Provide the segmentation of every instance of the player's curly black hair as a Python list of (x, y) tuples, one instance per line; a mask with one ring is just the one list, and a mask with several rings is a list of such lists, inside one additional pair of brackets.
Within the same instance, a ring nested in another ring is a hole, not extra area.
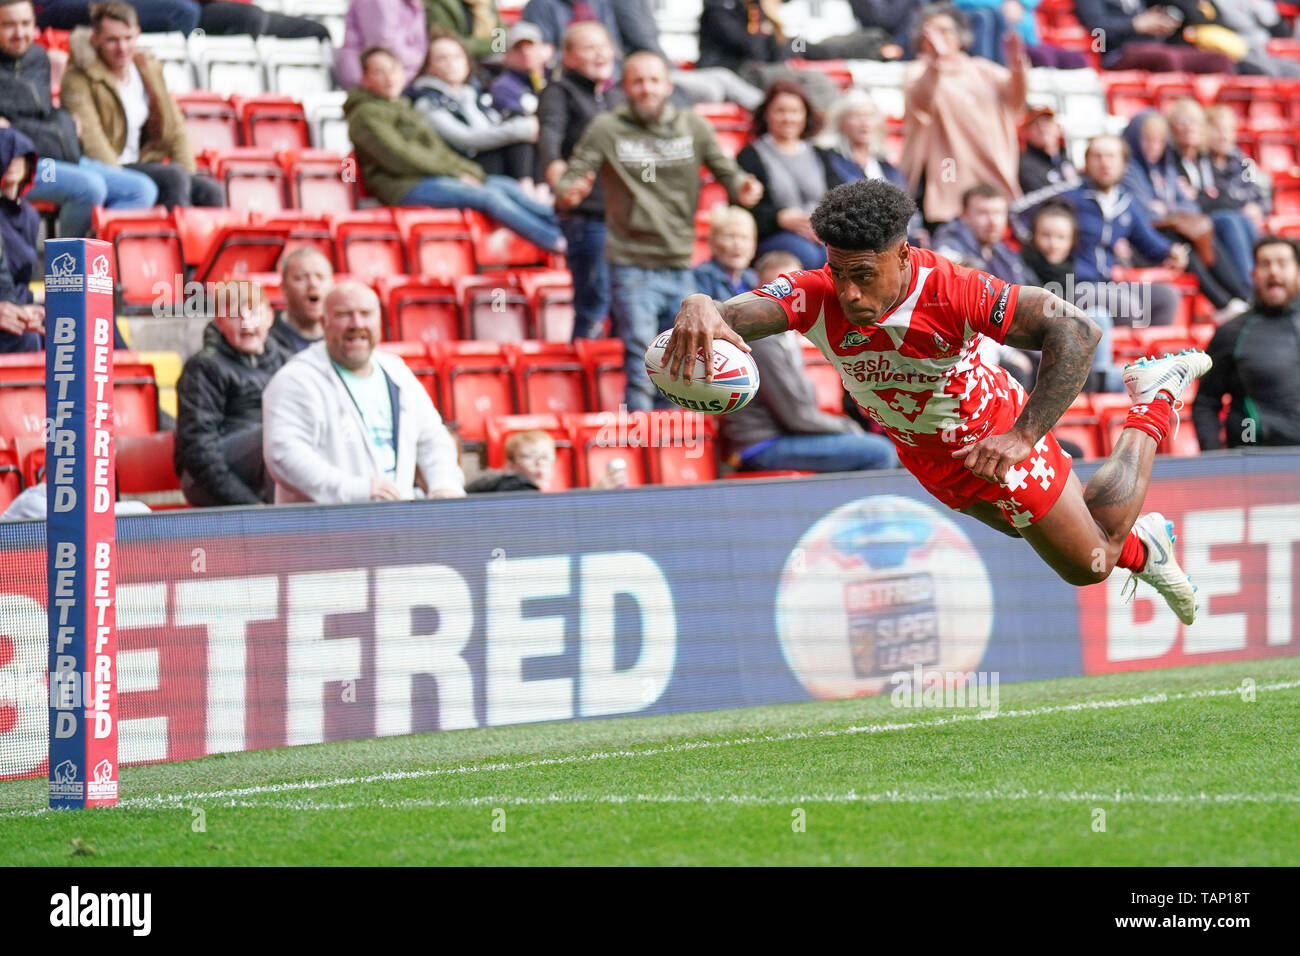
[(811, 216), (812, 228), (824, 244), (841, 250), (882, 252), (906, 238), (908, 222), (916, 211), (916, 205), (907, 193), (884, 180), (862, 180), (837, 186), (827, 192)]

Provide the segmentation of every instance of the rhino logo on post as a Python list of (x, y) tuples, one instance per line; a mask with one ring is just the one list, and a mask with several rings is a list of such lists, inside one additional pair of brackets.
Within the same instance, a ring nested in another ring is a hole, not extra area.
[(59, 783), (70, 783), (75, 781), (77, 770), (76, 765), (70, 760), (65, 760), (55, 767), (54, 774), (55, 781)]
[(61, 277), (70, 276), (75, 272), (77, 265), (75, 258), (70, 253), (63, 253), (54, 259), (50, 265), (50, 274)]
[(109, 264), (107, 258), (103, 255), (99, 255), (93, 261), (91, 266), (90, 275), (95, 278), (105, 279), (109, 278)]
[(113, 768), (111, 762), (105, 759), (95, 766), (93, 773), (95, 783), (105, 783), (110, 782), (112, 776)]

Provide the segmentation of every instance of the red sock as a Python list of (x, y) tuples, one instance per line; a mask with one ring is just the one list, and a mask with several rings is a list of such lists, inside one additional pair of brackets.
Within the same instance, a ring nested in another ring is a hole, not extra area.
[(1173, 412), (1170, 400), (1165, 397), (1164, 393), (1160, 393), (1156, 398), (1146, 404), (1135, 405), (1130, 408), (1123, 427), (1139, 429), (1153, 438), (1159, 443), (1163, 441), (1168, 430)]
[(1130, 531), (1122, 547), (1116, 566), (1135, 571), (1141, 571), (1147, 561), (1147, 552), (1145, 546), (1135, 532)]

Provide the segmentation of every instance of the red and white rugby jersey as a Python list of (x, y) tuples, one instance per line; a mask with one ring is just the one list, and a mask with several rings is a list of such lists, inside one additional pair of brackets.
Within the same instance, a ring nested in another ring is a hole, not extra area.
[(978, 348), (985, 335), (1001, 343), (1015, 311), (1019, 289), (985, 272), (960, 267), (932, 251), (911, 247), (912, 276), (905, 298), (874, 326), (860, 327), (849, 323), (835, 294), (829, 267), (786, 274), (752, 293), (780, 302), (792, 328), (804, 333), (838, 369), (845, 387), (855, 400), (896, 442), (919, 450), (952, 448), (985, 437), (1018, 385), (999, 366), (988, 366), (979, 359)]

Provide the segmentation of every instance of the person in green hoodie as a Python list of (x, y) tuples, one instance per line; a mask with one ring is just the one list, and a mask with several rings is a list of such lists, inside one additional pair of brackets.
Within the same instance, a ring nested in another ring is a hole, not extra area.
[(669, 406), (649, 380), (644, 361), (646, 348), (659, 333), (671, 327), (684, 298), (697, 290), (691, 267), (703, 164), (725, 186), (732, 201), (749, 209), (762, 198), (763, 186), (722, 151), (708, 122), (691, 109), (679, 109), (668, 101), (673, 89), (666, 60), (644, 50), (625, 59), (622, 82), (628, 104), (594, 118), (574, 148), (567, 169), (556, 185), (557, 209), (571, 209), (588, 196), (599, 174), (605, 196), (606, 256), (610, 266), (612, 323), (625, 348), (626, 406), (633, 411)]
[(362, 84), (350, 92), (343, 106), (362, 179), (368, 191), (386, 205), (476, 209), (548, 252), (565, 252), (565, 243), (553, 210), (529, 197), (514, 179), (486, 174), (480, 165), (455, 152), (402, 93), (405, 82), (404, 68), (395, 54), (379, 46), (365, 50), (361, 56)]

